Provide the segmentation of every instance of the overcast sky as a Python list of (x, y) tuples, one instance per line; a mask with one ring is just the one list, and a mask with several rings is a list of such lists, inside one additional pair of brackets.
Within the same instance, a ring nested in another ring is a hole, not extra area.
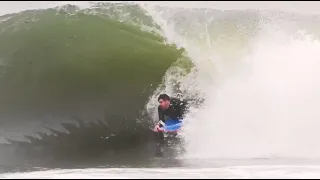
[[(175, 6), (191, 8), (194, 7), (210, 7), (220, 9), (270, 9), (286, 11), (290, 11), (306, 13), (320, 13), (320, 1), (253, 1), (255, 2), (249, 1), (211, 1), (207, 2), (203, 1), (182, 2), (172, 1), (168, 1), (160, 2), (162, 1), (154, 2), (149, 2), (148, 3), (168, 5), (169, 6)], [(0, 1), (0, 16), (7, 13), (18, 12), (22, 10), (31, 9), (46, 8), (63, 4), (69, 3), (78, 5), (83, 7), (87, 7), (89, 5), (89, 1), (37, 1), (39, 2), (33, 1)], [(146, 1), (143, 3), (147, 3)]]

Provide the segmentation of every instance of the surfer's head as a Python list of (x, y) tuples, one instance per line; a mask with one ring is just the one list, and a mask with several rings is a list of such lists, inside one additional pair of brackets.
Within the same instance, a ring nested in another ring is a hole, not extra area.
[(160, 105), (161, 109), (168, 109), (170, 104), (170, 97), (166, 94), (160, 94), (158, 98), (158, 101)]

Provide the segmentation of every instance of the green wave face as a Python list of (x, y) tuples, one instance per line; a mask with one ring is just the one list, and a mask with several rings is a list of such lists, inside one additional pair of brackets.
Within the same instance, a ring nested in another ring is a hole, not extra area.
[(3, 114), (15, 114), (19, 113), (26, 114), (38, 113), (42, 114), (49, 113), (60, 115), (99, 114), (104, 113), (108, 118), (110, 114), (123, 118), (135, 119), (155, 87), (160, 83), (165, 72), (180, 56), (181, 52), (173, 46), (163, 44), (163, 37), (144, 31), (137, 25), (133, 25), (133, 20), (122, 22), (111, 17), (112, 11), (108, 13), (100, 10), (100, 15), (96, 13), (97, 9), (91, 11), (83, 10), (72, 13), (77, 8), (70, 6), (62, 10), (51, 9), (35, 11), (28, 11), (12, 15), (10, 19), (1, 23), (0, 44), (0, 58), (2, 62), (0, 89), (1, 110)]
[[(10, 171), (16, 167), (29, 169), (35, 166), (48, 167), (59, 167), (79, 163), (89, 167), (88, 160), (95, 164), (114, 165), (125, 156), (128, 161), (135, 161), (148, 154), (148, 145), (153, 136), (152, 132), (143, 124), (151, 122), (148, 118), (141, 122), (144, 106), (158, 85), (162, 84), (162, 79), (167, 69), (180, 58), (183, 51), (172, 45), (164, 43), (164, 38), (152, 31), (154, 28), (152, 20), (137, 5), (124, 5), (102, 4), (93, 8), (80, 10), (74, 6), (66, 6), (43, 10), (34, 10), (2, 16), (0, 26), (0, 123), (4, 126), (0, 128), (1, 143), (5, 141), (10, 145), (0, 144), (1, 148), (0, 165), (1, 169)], [(136, 148), (134, 157), (126, 151)]]

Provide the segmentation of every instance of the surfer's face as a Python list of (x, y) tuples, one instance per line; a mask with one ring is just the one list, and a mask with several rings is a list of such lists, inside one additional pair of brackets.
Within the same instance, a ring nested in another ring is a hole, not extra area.
[(170, 102), (171, 101), (167, 100), (160, 99), (159, 102), (161, 109), (168, 109), (169, 108)]

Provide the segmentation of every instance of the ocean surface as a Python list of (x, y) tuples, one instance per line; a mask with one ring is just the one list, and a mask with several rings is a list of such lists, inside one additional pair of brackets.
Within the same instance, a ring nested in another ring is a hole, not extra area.
[[(202, 7), (188, 3), (184, 4), (129, 2), (47, 2), (24, 4), (1, 2), (0, 15), (0, 178), (318, 178), (320, 174), (320, 132), (320, 112), (318, 108), (320, 104), (320, 18), (314, 4), (309, 4), (310, 12), (306, 4), (296, 4), (299, 11), (286, 11), (286, 7), (257, 4), (249, 9), (244, 8), (245, 4), (226, 9), (228, 3), (199, 3)], [(176, 97), (192, 99), (184, 121), (184, 127), (180, 135), (182, 140), (178, 145), (169, 147), (165, 151), (165, 156), (161, 158), (154, 156), (158, 140), (151, 128), (157, 120), (157, 97), (162, 92)]]

